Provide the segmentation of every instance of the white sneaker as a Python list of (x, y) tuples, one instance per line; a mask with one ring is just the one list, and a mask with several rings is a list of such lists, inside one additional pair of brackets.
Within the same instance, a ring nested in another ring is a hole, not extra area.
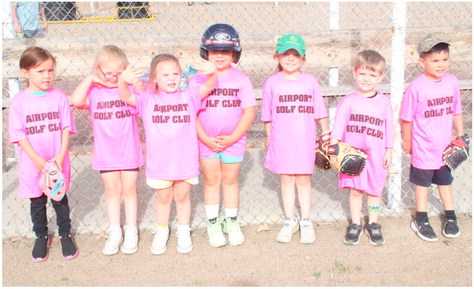
[(155, 235), (152, 244), (151, 249), (151, 253), (155, 255), (159, 255), (164, 253), (166, 250), (166, 245), (169, 238), (169, 227), (165, 227), (155, 226), (154, 230), (153, 228), (153, 232)]
[(307, 220), (301, 220), (299, 224), (300, 228), (300, 243), (307, 244), (314, 243), (315, 239), (315, 233), (313, 223), (309, 220), (305, 219)]
[(180, 253), (190, 253), (193, 248), (192, 240), (190, 235), (191, 229), (188, 225), (178, 225), (177, 232), (176, 231), (177, 243), (177, 251)]
[(243, 244), (245, 238), (241, 230), (241, 223), (236, 220), (232, 220), (231, 218), (226, 218), (224, 224), (224, 232), (228, 234), (228, 238), (230, 246), (237, 246)]
[(104, 246), (102, 253), (105, 255), (114, 255), (114, 254), (118, 253), (120, 245), (123, 239), (122, 234), (122, 230), (119, 224), (116, 226), (110, 227), (108, 231), (108, 238)]
[(284, 243), (288, 243), (292, 240), (292, 236), (297, 230), (298, 232), (298, 223), (296, 220), (292, 220), (286, 219), (284, 222), (282, 227), (277, 236), (277, 242)]
[(136, 224), (135, 226), (125, 225), (124, 227), (125, 231), (124, 236), (124, 240), (121, 248), (121, 252), (127, 254), (133, 254), (137, 252), (138, 248), (138, 230)]
[(211, 223), (207, 220), (207, 232), (209, 244), (214, 247), (220, 247), (225, 246), (227, 242), (222, 229), (222, 219), (220, 218), (219, 217), (215, 223)]

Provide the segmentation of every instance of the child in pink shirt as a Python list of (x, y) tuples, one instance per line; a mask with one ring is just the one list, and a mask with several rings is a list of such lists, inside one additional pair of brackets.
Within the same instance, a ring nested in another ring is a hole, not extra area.
[(349, 176), (339, 172), (339, 187), (343, 189), (350, 189), (349, 203), (352, 222), (348, 227), (343, 241), (347, 244), (354, 245), (359, 243), (362, 227), (361, 223), (363, 195), (367, 194), (368, 215), (369, 219), (365, 229), (372, 245), (382, 245), (385, 241), (382, 235), (378, 218), (381, 210), (380, 201), (387, 175), (387, 171), (391, 164), (393, 142), (394, 144), (393, 112), (389, 98), (375, 89), (382, 80), (384, 75), (385, 60), (378, 52), (371, 50), (364, 50), (357, 55), (355, 66), (353, 73), (357, 87), (356, 91), (347, 95), (339, 102), (331, 136), (331, 145), (341, 141), (366, 152), (368, 156), (367, 165), (359, 176)]
[(178, 59), (172, 55), (166, 54), (158, 54), (152, 61), (150, 68), (150, 85), (146, 91), (142, 93), (130, 91), (129, 84), (134, 82), (144, 73), (140, 70), (127, 68), (119, 78), (118, 86), (121, 99), (126, 103), (134, 107), (136, 111), (142, 118), (146, 136), (146, 182), (157, 193), (157, 224), (151, 250), (153, 254), (163, 254), (166, 250), (166, 246), (169, 236), (169, 228), (168, 224), (171, 204), (174, 198), (177, 213), (178, 227), (176, 235), (178, 239), (177, 250), (181, 253), (189, 253), (193, 247), (190, 232), (190, 225), (191, 205), (190, 198), (191, 184), (197, 184), (199, 173), (199, 156), (196, 123), (197, 113), (201, 106), (201, 99), (207, 96), (215, 86), (217, 78), (216, 67), (208, 61), (193, 65), (202, 74), (208, 75), (207, 80), (201, 86), (191, 87), (185, 90), (179, 90), (181, 82), (181, 68)]
[[(124, 254), (134, 254), (138, 249), (137, 212), (138, 208), (137, 189), (138, 170), (144, 163), (141, 146), (137, 116), (131, 112), (130, 107), (119, 98), (117, 85), (119, 76), (128, 65), (127, 57), (121, 49), (111, 44), (100, 48), (93, 66), (93, 73), (85, 78), (74, 91), (71, 97), (72, 102), (77, 108), (89, 110), (92, 122), (94, 141), (94, 156), (92, 168), (99, 171), (104, 184), (107, 212), (109, 227), (108, 231), (109, 235), (102, 252), (106, 255), (112, 255), (118, 253), (122, 240), (124, 241), (120, 249)], [(124, 227), (125, 233), (123, 237), (120, 221), (121, 203), (123, 197), (126, 223)]]
[(451, 171), (444, 163), (442, 159), (443, 150), (451, 143), (453, 124), (458, 136), (464, 135), (462, 111), (460, 93), (458, 80), (454, 75), (447, 73), (449, 66), (449, 43), (432, 34), (430, 34), (420, 42), (418, 49), (421, 64), (424, 69), (424, 73), (420, 75), (408, 86), (404, 95), (400, 112), (403, 139), (402, 148), (406, 153), (411, 154), (410, 181), (415, 185), (416, 217), (411, 223), (411, 227), (422, 240), (429, 241), (437, 241), (437, 237), (429, 222), (427, 211), (429, 189), (432, 183), (437, 184), (445, 211), (445, 221), (442, 233), (446, 238), (456, 238), (461, 233), (456, 220), (453, 192), (451, 186), (453, 179)]
[[(20, 66), (22, 74), (28, 79), (28, 87), (16, 95), (11, 101), (9, 109), (9, 133), (10, 141), (18, 145), (19, 177), (19, 198), (29, 198), (31, 203), (30, 210), (34, 231), (37, 237), (32, 252), (32, 260), (37, 262), (48, 260), (48, 248), (51, 240), (48, 236), (48, 223), (46, 208), (48, 199), (41, 189), (39, 183), (41, 174), (46, 162), (56, 162), (58, 166), (64, 175), (66, 192), (70, 187), (70, 182), (69, 135), (75, 133), (75, 126), (68, 99), (64, 92), (51, 86), (55, 78), (56, 61), (49, 51), (38, 47), (30, 47), (24, 51), (20, 59)], [(70, 237), (71, 223), (67, 194), (59, 201), (51, 200), (56, 216), (63, 259), (74, 259), (80, 252)]]
[[(240, 38), (237, 30), (227, 23), (216, 23), (207, 28), (203, 35), (200, 48), (202, 57), (215, 65), (218, 71), (218, 79), (216, 87), (202, 103), (203, 109), (199, 112), (198, 129), (201, 167), (204, 175), (204, 205), (207, 218), (207, 231), (209, 244), (214, 247), (224, 246), (227, 242), (223, 232), (227, 233), (229, 244), (233, 246), (240, 245), (244, 242), (245, 238), (240, 228), (240, 223), (237, 219), (239, 204), (239, 182), (238, 177), (246, 149), (246, 133), (255, 118), (257, 104), (249, 77), (244, 73), (233, 67), (231, 63), (237, 63), (241, 54)], [(219, 218), (220, 196), (220, 188), (222, 184), (225, 219)], [(191, 78), (190, 85), (204, 83), (204, 77), (198, 75)], [(219, 40), (220, 37), (229, 40)]]
[[(317, 122), (324, 132), (329, 130), (326, 107), (321, 92), (319, 83), (313, 75), (300, 70), (305, 60), (306, 47), (303, 39), (295, 34), (289, 34), (280, 38), (277, 44), (274, 59), (278, 61), (278, 71), (265, 81), (262, 91), (262, 112), (261, 119), (264, 123), (267, 136), (266, 141), (267, 150), (265, 160), (264, 167), (276, 174), (280, 174), (283, 207), (286, 219), (277, 237), (278, 242), (287, 243), (291, 241), (293, 233), (300, 229), (300, 243), (313, 243), (315, 239), (314, 227), (310, 219), (312, 197), (310, 176), (314, 171), (315, 152), (316, 146)], [(295, 186), (298, 191), (298, 197), (301, 213), (301, 220), (298, 224), (295, 214), (295, 203), (296, 193)]]

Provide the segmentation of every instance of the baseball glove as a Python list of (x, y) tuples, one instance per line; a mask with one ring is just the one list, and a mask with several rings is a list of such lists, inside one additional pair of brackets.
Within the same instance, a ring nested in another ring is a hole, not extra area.
[(452, 170), (456, 169), (460, 164), (468, 158), (469, 154), (469, 150), (470, 140), (469, 136), (466, 134), (462, 136), (459, 136), (452, 140), (450, 144), (445, 149), (442, 156), (444, 163)]
[(367, 160), (367, 155), (364, 151), (354, 148), (348, 144), (340, 142), (333, 145), (329, 145), (328, 150), (328, 155), (333, 161), (331, 162), (332, 166), (340, 172), (350, 176), (358, 176), (362, 171), (365, 167)]
[(57, 166), (56, 162), (46, 162), (43, 169), (42, 174), (40, 178), (40, 187), (44, 194), (52, 199), (56, 201), (61, 201), (65, 194), (65, 183), (64, 176)]
[(322, 133), (320, 137), (317, 142), (316, 150), (315, 167), (320, 171), (324, 171), (328, 170), (331, 166), (329, 161), (329, 157), (327, 155), (327, 151), (330, 140), (330, 131), (329, 131)]

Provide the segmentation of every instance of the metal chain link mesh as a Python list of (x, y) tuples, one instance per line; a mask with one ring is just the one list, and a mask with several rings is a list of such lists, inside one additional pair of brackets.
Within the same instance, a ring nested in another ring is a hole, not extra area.
[[(327, 106), (331, 115), (341, 97), (355, 89), (352, 74), (352, 58), (363, 48), (377, 49), (387, 60), (386, 77), (380, 87), (381, 92), (389, 94), (393, 65), (400, 60), (391, 58), (393, 31), (393, 2), (262, 2), (254, 3), (218, 2), (46, 2), (45, 9), (49, 28), (46, 38), (18, 38), (12, 31), (10, 2), (2, 5), (3, 39), (2, 85), (3, 131), (2, 139), (3, 193), (3, 237), (32, 235), (28, 200), (18, 198), (18, 165), (14, 147), (8, 140), (8, 106), (10, 98), (26, 86), (17, 64), (21, 54), (28, 46), (37, 45), (49, 50), (57, 59), (57, 79), (54, 85), (70, 94), (85, 75), (89, 74), (98, 48), (107, 44), (114, 44), (124, 49), (132, 66), (147, 68), (153, 56), (159, 53), (170, 53), (178, 56), (184, 69), (199, 58), (199, 46), (202, 33), (209, 25), (218, 22), (230, 23), (239, 30), (243, 52), (238, 68), (250, 75), (260, 107), (261, 87), (264, 80), (277, 69), (273, 55), (277, 37), (291, 32), (301, 35), (307, 43), (307, 60), (302, 69), (315, 75), (321, 83)], [(451, 72), (460, 79), (466, 132), (472, 136), (472, 77), (471, 68), (472, 8), (470, 3), (430, 2), (408, 2), (406, 6), (405, 59), (404, 82), (408, 85), (422, 70), (418, 64), (417, 44), (426, 34), (436, 32), (449, 37), (451, 44)], [(77, 133), (71, 137), (72, 186), (69, 195), (73, 230), (77, 232), (103, 232), (107, 226), (103, 185), (99, 174), (91, 169), (93, 141), (89, 112), (73, 108)], [(248, 149), (241, 169), (239, 181), (241, 194), (239, 215), (245, 223), (281, 222), (283, 218), (279, 177), (263, 169), (265, 133), (259, 110), (257, 117), (248, 133)], [(338, 189), (338, 179), (335, 170), (322, 173), (317, 171), (312, 176), (313, 191), (312, 220), (319, 222), (349, 219), (348, 191)], [(383, 196), (383, 216), (399, 216), (414, 209), (414, 189), (408, 180), (409, 156), (402, 155), (401, 183), (388, 178)], [(472, 164), (470, 159), (454, 172), (455, 180), (453, 186), (457, 212), (471, 214)], [(139, 172), (139, 224), (141, 228), (150, 228), (156, 217), (156, 195), (144, 182), (144, 169)], [(192, 188), (192, 227), (202, 226), (206, 220), (203, 206), (203, 180), (201, 175), (200, 184)], [(439, 194), (433, 185), (429, 200), (429, 214), (443, 214), (443, 207)], [(386, 189), (391, 186), (398, 192), (400, 201), (392, 205)], [(49, 207), (50, 228), (55, 227), (55, 216)], [(176, 219), (173, 206), (170, 220)]]

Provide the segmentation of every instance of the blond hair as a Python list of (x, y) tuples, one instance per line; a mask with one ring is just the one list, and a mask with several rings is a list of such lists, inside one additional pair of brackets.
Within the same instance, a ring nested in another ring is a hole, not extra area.
[[(177, 66), (181, 67), (180, 64), (179, 59), (173, 55), (164, 53), (156, 55), (153, 59), (150, 66), (150, 70), (149, 77), (150, 83), (153, 83), (156, 78), (156, 67), (159, 63), (169, 61), (176, 63)], [(156, 91), (154, 92), (158, 91), (158, 86), (155, 82), (155, 84), (152, 88)]]
[(98, 52), (95, 59), (93, 66), (93, 70), (99, 69), (102, 64), (107, 62), (109, 61), (113, 61), (117, 60), (121, 61), (125, 69), (127, 67), (129, 63), (125, 53), (124, 54), (123, 50), (118, 47), (114, 45), (106, 45), (101, 48)]
[(385, 59), (381, 54), (374, 50), (363, 50), (357, 54), (355, 61), (355, 70), (357, 70), (361, 68), (365, 68), (374, 71), (380, 71), (382, 74), (385, 67), (385, 63), (386, 63)]

